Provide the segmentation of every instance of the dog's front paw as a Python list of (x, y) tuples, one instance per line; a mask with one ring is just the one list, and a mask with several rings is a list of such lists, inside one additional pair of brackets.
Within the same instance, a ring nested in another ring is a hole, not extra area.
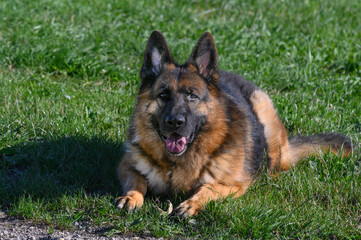
[(188, 200), (186, 200), (177, 207), (174, 212), (177, 215), (183, 218), (187, 218), (190, 216), (196, 215), (201, 209), (202, 208), (200, 203), (196, 201)]
[(127, 196), (122, 196), (117, 198), (116, 203), (116, 205), (119, 209), (123, 209), (124, 208), (129, 212), (133, 210), (136, 210), (142, 207), (144, 199), (142, 197), (131, 195), (125, 195)]

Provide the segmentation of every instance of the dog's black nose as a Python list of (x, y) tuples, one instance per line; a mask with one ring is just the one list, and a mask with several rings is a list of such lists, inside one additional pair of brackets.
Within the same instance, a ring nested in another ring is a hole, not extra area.
[(178, 128), (185, 123), (186, 119), (185, 121), (185, 116), (182, 114), (173, 115), (169, 114), (168, 116), (167, 114), (165, 121), (168, 126), (174, 128)]

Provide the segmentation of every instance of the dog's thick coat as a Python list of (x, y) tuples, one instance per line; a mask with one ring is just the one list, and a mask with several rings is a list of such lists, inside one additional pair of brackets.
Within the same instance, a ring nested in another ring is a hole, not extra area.
[(118, 207), (130, 210), (142, 207), (144, 200), (144, 196), (148, 189), (155, 194), (164, 194), (185, 193), (190, 195), (189, 199), (180, 204), (175, 210), (176, 214), (186, 217), (198, 213), (208, 201), (229, 195), (237, 197), (245, 193), (256, 173), (263, 165), (271, 171), (287, 170), (296, 164), (299, 160), (312, 154), (319, 154), (323, 151), (329, 150), (337, 154), (343, 148), (343, 155), (350, 155), (352, 151), (351, 144), (347, 138), (337, 134), (323, 134), (305, 137), (294, 137), (288, 138), (286, 130), (269, 96), (255, 85), (234, 74), (219, 70), (217, 66), (218, 54), (211, 34), (207, 32), (202, 35), (187, 62), (181, 66), (175, 63), (162, 34), (156, 31), (151, 34), (145, 52), (140, 75), (142, 80), (129, 134), (123, 161), (119, 164), (118, 175), (124, 192), (123, 196), (118, 198)]

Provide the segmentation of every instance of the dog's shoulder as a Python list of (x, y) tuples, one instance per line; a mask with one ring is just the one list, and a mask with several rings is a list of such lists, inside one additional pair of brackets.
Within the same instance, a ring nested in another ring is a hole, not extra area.
[[(260, 167), (264, 162), (267, 145), (264, 133), (264, 127), (261, 123), (258, 114), (254, 110), (252, 99), (255, 96), (253, 95), (261, 89), (251, 82), (244, 79), (244, 77), (237, 74), (224, 71), (220, 69), (219, 73), (220, 77), (219, 82), (219, 86), (222, 92), (223, 92), (228, 96), (226, 97), (230, 99), (236, 104), (238, 109), (242, 109), (242, 111), (246, 114), (242, 116), (247, 118), (247, 127), (250, 131), (249, 141), (253, 143), (252, 145), (252, 149), (246, 157), (247, 167), (252, 174), (258, 171)], [(267, 94), (262, 91), (262, 93)]]

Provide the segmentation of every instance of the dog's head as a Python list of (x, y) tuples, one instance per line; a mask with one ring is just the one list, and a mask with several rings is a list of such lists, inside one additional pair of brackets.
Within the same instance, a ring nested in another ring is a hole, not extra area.
[(152, 126), (158, 134), (158, 136), (163, 142), (168, 153), (174, 156), (179, 156), (186, 152), (187, 150), (196, 139), (206, 122), (212, 107), (209, 104), (211, 92), (217, 90), (218, 72), (217, 62), (218, 54), (211, 34), (207, 32), (202, 35), (186, 63), (182, 65), (175, 64), (164, 37), (160, 32), (154, 31), (150, 37), (144, 55), (143, 63), (140, 74), (142, 82), (140, 89), (140, 95), (146, 93), (150, 105), (146, 109), (149, 113)]

